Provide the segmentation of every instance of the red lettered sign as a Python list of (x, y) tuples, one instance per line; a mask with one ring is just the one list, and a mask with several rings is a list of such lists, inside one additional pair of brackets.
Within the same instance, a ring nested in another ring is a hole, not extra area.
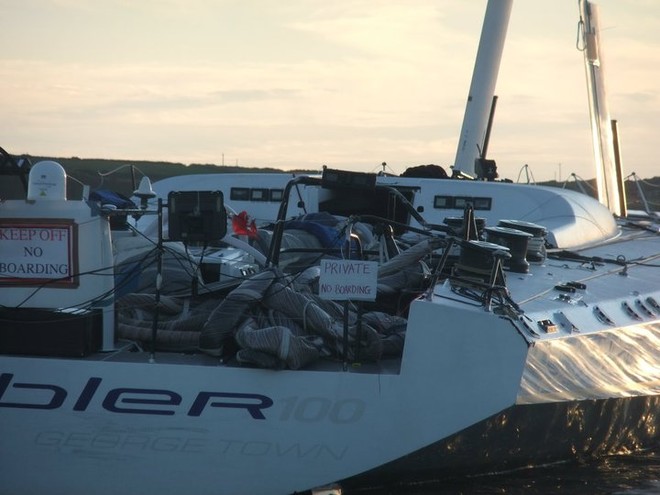
[(0, 224), (0, 285), (45, 285), (59, 287), (74, 287), (78, 285), (77, 270), (77, 226), (70, 220), (22, 219), (1, 219)]

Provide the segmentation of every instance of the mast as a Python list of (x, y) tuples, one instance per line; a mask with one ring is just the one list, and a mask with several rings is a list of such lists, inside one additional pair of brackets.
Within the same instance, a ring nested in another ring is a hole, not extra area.
[(617, 216), (622, 215), (620, 185), (617, 179), (618, 174), (616, 169), (613, 130), (607, 103), (603, 62), (600, 53), (600, 32), (598, 10), (598, 5), (588, 0), (579, 0), (580, 19), (579, 26), (584, 56), (585, 68), (589, 98), (590, 118), (597, 180), (598, 200), (605, 205)]
[(487, 6), (471, 83), (457, 151), (453, 170), (456, 175), (466, 174), (471, 176), (475, 175), (475, 160), (481, 157), (485, 142), (485, 138), (502, 54), (513, 0), (489, 0)]

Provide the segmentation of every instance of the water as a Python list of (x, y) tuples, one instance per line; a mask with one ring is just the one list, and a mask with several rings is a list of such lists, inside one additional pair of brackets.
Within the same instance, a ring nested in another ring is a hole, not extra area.
[[(492, 495), (500, 494), (513, 495), (521, 494), (532, 495), (660, 495), (660, 447), (652, 451), (638, 454), (611, 456), (606, 458), (584, 462), (563, 463), (502, 473), (450, 480), (445, 480), (430, 484), (416, 486), (394, 487), (376, 492), (380, 495)], [(351, 492), (344, 491), (343, 495), (351, 495)]]
[(462, 482), (452, 483), (419, 493), (428, 495), (453, 494), (473, 494), (477, 495), (496, 494), (560, 494), (565, 495), (570, 494), (591, 495), (600, 494), (655, 495), (660, 494), (660, 457), (658, 452), (631, 456), (615, 456), (587, 463), (560, 464), (497, 475), (478, 477)]

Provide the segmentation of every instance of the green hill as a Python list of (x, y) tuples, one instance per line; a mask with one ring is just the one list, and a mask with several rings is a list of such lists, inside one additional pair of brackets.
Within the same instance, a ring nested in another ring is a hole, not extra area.
[(105, 188), (130, 196), (143, 176), (147, 176), (153, 182), (169, 177), (187, 174), (236, 173), (242, 172), (279, 173), (283, 171), (273, 168), (253, 168), (234, 166), (220, 166), (212, 164), (194, 164), (186, 165), (181, 163), (148, 161), (93, 159), (46, 157), (28, 156), (32, 164), (42, 160), (54, 160), (63, 166), (71, 180), (68, 185), (73, 195), (79, 187), (75, 184), (78, 181), (93, 188)]
[[(172, 176), (189, 174), (228, 173), (279, 173), (283, 170), (266, 167), (259, 168), (235, 166), (221, 166), (213, 164), (186, 164), (170, 162), (123, 160), (93, 159), (73, 157), (69, 158), (36, 156), (24, 155), (33, 164), (43, 160), (55, 160), (65, 168), (69, 179), (67, 186), (71, 197), (79, 197), (82, 187), (80, 183), (89, 185), (93, 188), (102, 188), (112, 190), (127, 196), (131, 196), (142, 176), (146, 175), (153, 182)], [(644, 198), (651, 209), (660, 210), (660, 176), (649, 179), (626, 182), (626, 195), (629, 209), (644, 210)], [(562, 183), (551, 181), (538, 184), (554, 187), (562, 187), (583, 192), (595, 196), (595, 179), (578, 183), (577, 181)], [(0, 198), (18, 197), (17, 185), (10, 186), (6, 184), (0, 184)], [(321, 170), (296, 170), (291, 173), (317, 173)], [(640, 193), (640, 187), (644, 197)]]

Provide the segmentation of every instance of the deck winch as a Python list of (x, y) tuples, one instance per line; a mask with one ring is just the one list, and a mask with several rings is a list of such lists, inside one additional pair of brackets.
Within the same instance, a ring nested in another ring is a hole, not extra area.
[(544, 226), (529, 222), (518, 220), (504, 219), (498, 221), (498, 226), (519, 230), (530, 234), (533, 236), (528, 241), (526, 257), (527, 261), (532, 262), (544, 262), (546, 257), (545, 241), (546, 243), (547, 230)]
[(527, 273), (529, 270), (529, 264), (526, 259), (526, 255), (528, 247), (528, 241), (533, 235), (520, 230), (504, 227), (499, 227), (486, 227), (485, 230), (488, 241), (508, 248), (511, 256), (504, 260), (504, 266), (513, 272), (522, 273)]

